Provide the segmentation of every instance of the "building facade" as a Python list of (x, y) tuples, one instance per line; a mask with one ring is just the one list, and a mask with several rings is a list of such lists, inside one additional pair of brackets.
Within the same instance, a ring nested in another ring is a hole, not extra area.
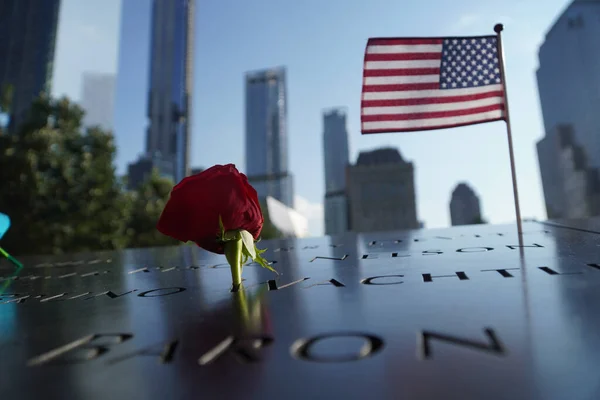
[(349, 164), (349, 156), (348, 135), (346, 125), (346, 110), (337, 108), (323, 112), (323, 124), (324, 128), (323, 137), (323, 148), (325, 175), (324, 223), (325, 230), (325, 234), (330, 235), (339, 234), (348, 231), (349, 227), (349, 222), (346, 189), (346, 169)]
[[(568, 181), (582, 176), (582, 164), (588, 169), (600, 168), (600, 76), (600, 0), (573, 0), (557, 19), (546, 35), (545, 40), (539, 50), (539, 67), (536, 73), (546, 136), (537, 145), (539, 163), (548, 215), (549, 218), (577, 215), (582, 217), (596, 215), (593, 208), (582, 205), (592, 200), (582, 200), (593, 195), (593, 184)], [(565, 195), (565, 188), (570, 186), (575, 191)], [(578, 205), (568, 205), (576, 199), (582, 199)], [(565, 147), (559, 147), (561, 142)], [(581, 213), (586, 208), (586, 214)]]
[(195, 0), (154, 0), (152, 7), (149, 84), (148, 106), (147, 113), (149, 121), (146, 138), (146, 154), (151, 155), (159, 154), (162, 159), (172, 162), (175, 180), (179, 181), (190, 173), (190, 145), (192, 93), (193, 51)]
[(246, 161), (246, 174), (250, 182), (257, 191), (260, 198), (272, 197), (287, 206), (293, 208), (293, 180), (288, 168), (287, 96), (286, 89), (286, 70), (282, 67), (246, 73), (246, 96), (245, 119), (246, 132), (245, 137)]
[(98, 126), (105, 130), (113, 131), (114, 109), (115, 75), (104, 73), (84, 72), (82, 79), (82, 83), (81, 106), (85, 111), (83, 123), (85, 127)]
[(171, 160), (162, 159), (158, 154), (153, 156), (145, 154), (138, 158), (138, 161), (128, 164), (127, 173), (127, 190), (134, 190), (144, 183), (149, 178), (152, 173), (153, 169), (157, 170), (160, 176), (170, 179), (174, 181), (174, 176), (175, 172), (173, 169), (174, 166)]
[(15, 130), (27, 116), (32, 101), (42, 93), (50, 94), (60, 5), (60, 0), (1, 0), (0, 5), (0, 88), (10, 85), (13, 89), (10, 107), (10, 115), (9, 130)]
[(325, 195), (324, 204), (324, 227), (326, 235), (338, 235), (351, 229), (348, 205), (348, 197), (345, 191), (344, 192), (330, 193)]
[(577, 136), (572, 125), (558, 125), (553, 129), (547, 132), (545, 137), (537, 143), (537, 148), (547, 214), (549, 219), (577, 219), (600, 214), (600, 189), (599, 168), (589, 166), (587, 154), (583, 146), (576, 142)]
[(148, 1), (140, 2), (122, 1), (119, 32), (119, 45), (115, 91), (114, 124), (114, 132), (117, 151), (115, 162), (119, 174), (127, 175), (129, 164), (138, 158), (138, 156), (146, 151), (146, 142), (149, 83), (150, 37), (150, 31), (152, 16), (152, 2)]
[(352, 165), (347, 168), (347, 184), (348, 200), (350, 211), (350, 222), (352, 230), (356, 232), (375, 232), (408, 229), (416, 229), (420, 226), (417, 216), (416, 199), (413, 164), (404, 160), (397, 149), (389, 148), (383, 148), (367, 152), (360, 152), (356, 165)]
[(453, 191), (449, 207), (450, 211), (451, 221), (452, 226), (478, 224), (483, 222), (481, 214), (480, 202), (479, 198), (473, 189), (465, 183), (459, 183)]

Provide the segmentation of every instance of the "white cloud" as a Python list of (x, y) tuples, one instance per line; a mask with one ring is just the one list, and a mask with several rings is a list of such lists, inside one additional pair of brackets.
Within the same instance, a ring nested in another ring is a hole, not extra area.
[(294, 198), (294, 206), (295, 210), (304, 216), (308, 221), (309, 231), (311, 236), (322, 236), (324, 232), (324, 211), (323, 204), (320, 202), (313, 203), (301, 196), (297, 195)]

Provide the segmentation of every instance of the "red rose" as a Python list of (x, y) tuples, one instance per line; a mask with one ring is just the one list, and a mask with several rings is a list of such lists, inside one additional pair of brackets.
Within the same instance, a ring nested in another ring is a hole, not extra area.
[(238, 230), (245, 230), (251, 233), (255, 240), (259, 237), (264, 221), (260, 207), (256, 190), (248, 182), (247, 177), (239, 172), (233, 164), (216, 165), (196, 175), (185, 178), (173, 188), (169, 199), (158, 221), (157, 228), (160, 232), (183, 242), (193, 241), (199, 246), (209, 251), (220, 254), (224, 254), (224, 244), (218, 240), (221, 232), (219, 221), (220, 216), (225, 231)]

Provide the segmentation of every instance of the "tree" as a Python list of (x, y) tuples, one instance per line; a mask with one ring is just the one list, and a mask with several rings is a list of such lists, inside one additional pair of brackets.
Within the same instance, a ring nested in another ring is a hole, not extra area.
[(12, 99), (15, 92), (15, 88), (11, 85), (2, 85), (0, 88), (0, 113), (10, 113), (12, 104)]
[(272, 223), (267, 204), (266, 199), (260, 199), (260, 207), (263, 214), (264, 220), (263, 227), (261, 231), (260, 238), (262, 240), (266, 240), (282, 238), (284, 237), (283, 233)]
[(66, 98), (55, 100), (42, 96), (32, 104), (28, 119), (19, 127), (14, 135), (0, 135), (0, 210), (11, 217), (13, 225), (3, 240), (3, 247), (16, 254), (56, 254), (70, 252), (114, 249), (122, 247), (125, 243), (124, 229), (128, 211), (127, 199), (122, 193), (114, 171), (113, 162), (116, 150), (111, 133), (97, 128), (83, 130), (82, 125), (83, 110)]
[(160, 176), (155, 168), (149, 177), (133, 192), (127, 195), (131, 198), (131, 211), (126, 231), (128, 240), (127, 247), (147, 247), (175, 245), (181, 242), (162, 234), (156, 229), (156, 225), (164, 207), (169, 198), (170, 192), (174, 185), (171, 180)]
[(9, 115), (11, 110), (12, 101), (14, 90), (12, 85), (2, 85), (0, 88), (0, 135), (3, 134), (3, 130), (8, 126), (10, 117)]
[(0, 87), (0, 113), (10, 113), (14, 91), (14, 86), (7, 84)]

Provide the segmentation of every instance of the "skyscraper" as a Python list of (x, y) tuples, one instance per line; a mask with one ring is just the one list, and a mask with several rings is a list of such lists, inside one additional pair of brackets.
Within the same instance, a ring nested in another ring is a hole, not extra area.
[(588, 165), (585, 149), (575, 141), (575, 132), (572, 125), (561, 124), (546, 132), (546, 136), (537, 143), (538, 156), (548, 219), (558, 219), (565, 218), (574, 219), (600, 214), (600, 188), (599, 169)]
[(287, 206), (293, 208), (293, 181), (288, 169), (287, 102), (285, 68), (280, 67), (271, 69), (246, 73), (246, 173), (250, 182), (258, 192), (259, 197), (265, 198), (269, 195)]
[(42, 92), (50, 94), (53, 68), (55, 46), (60, 4), (60, 0), (1, 0), (0, 5), (0, 87), (11, 85), (14, 90), (11, 103), (10, 129), (16, 129), (24, 119), (33, 100)]
[(333, 109), (324, 112), (323, 117), (324, 128), (323, 139), (323, 148), (325, 172), (325, 193), (324, 210), (325, 234), (331, 235), (341, 233), (347, 231), (349, 226), (346, 190), (346, 168), (349, 164), (348, 134), (346, 127), (346, 112), (341, 109)]
[(93, 126), (99, 126), (103, 129), (113, 131), (114, 100), (115, 78), (114, 74), (86, 72), (83, 74), (82, 85), (81, 105), (85, 112), (84, 121), (84, 126), (88, 127)]
[(450, 204), (449, 206), (452, 226), (476, 224), (483, 222), (481, 215), (480, 202), (478, 197), (472, 188), (465, 183), (459, 183), (452, 193)]
[(195, 0), (154, 0), (152, 11), (148, 111), (149, 125), (147, 129), (146, 152), (151, 157), (158, 155), (165, 161), (173, 163), (174, 177), (177, 182), (189, 174), (189, 168), (192, 81), (193, 63), (193, 49), (195, 6)]
[[(574, 198), (585, 198), (591, 196), (592, 188), (587, 193), (581, 192), (595, 183), (577, 184), (567, 181), (575, 176), (581, 177), (584, 175), (570, 173), (584, 166), (591, 171), (600, 167), (600, 99), (598, 92), (600, 85), (600, 20), (600, 0), (573, 0), (558, 18), (546, 35), (545, 40), (539, 50), (539, 65), (537, 76), (540, 100), (544, 122), (546, 137), (538, 143), (538, 156), (546, 200), (548, 216), (553, 218), (572, 215), (566, 204)], [(567, 147), (578, 148), (576, 164), (559, 161), (560, 154), (566, 156), (566, 152), (558, 151), (559, 136), (568, 137), (567, 142), (562, 141)], [(592, 215), (593, 210), (589, 208), (586, 215), (575, 214), (582, 216)], [(564, 189), (568, 187), (580, 191), (576, 193)], [(558, 168), (568, 168), (563, 172)], [(571, 132), (567, 135), (565, 128)], [(594, 201), (589, 199), (584, 202)]]
[(417, 229), (420, 225), (417, 218), (416, 199), (413, 164), (404, 160), (397, 149), (391, 148), (383, 148), (370, 151), (360, 152), (356, 165), (349, 166), (347, 170), (348, 200), (350, 208), (350, 221), (352, 230), (356, 232), (366, 232), (387, 231), (403, 229)]

